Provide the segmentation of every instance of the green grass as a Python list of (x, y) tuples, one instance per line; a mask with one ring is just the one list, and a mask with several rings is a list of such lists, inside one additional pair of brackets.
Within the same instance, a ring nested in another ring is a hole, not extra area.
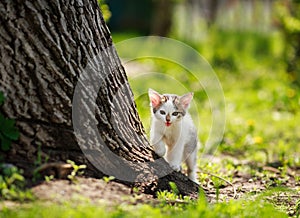
[(73, 205), (68, 203), (61, 205), (50, 205), (37, 203), (28, 207), (28, 205), (22, 206), (15, 209), (5, 209), (0, 212), (0, 216), (4, 218), (9, 217), (20, 218), (31, 217), (29, 218), (68, 217), (78, 218), (81, 217), (100, 217), (115, 218), (120, 217), (127, 218), (138, 217), (136, 218), (151, 217), (164, 218), (173, 217), (227, 217), (266, 217), (272, 215), (272, 217), (287, 217), (286, 214), (277, 210), (270, 204), (260, 200), (254, 201), (247, 201), (243, 200), (237, 201), (231, 201), (227, 203), (212, 204), (208, 204), (204, 199), (200, 198), (197, 202), (193, 202), (186, 206), (174, 206), (164, 205), (155, 206), (143, 204), (134, 206), (126, 205), (122, 205), (107, 209), (106, 207), (94, 205), (86, 204)]

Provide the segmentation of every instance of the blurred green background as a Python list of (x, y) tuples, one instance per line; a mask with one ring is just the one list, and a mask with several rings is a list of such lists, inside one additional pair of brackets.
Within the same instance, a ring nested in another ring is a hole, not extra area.
[[(234, 156), (240, 159), (249, 159), (262, 163), (278, 162), (282, 165), (300, 166), (300, 117), (299, 113), (300, 99), (299, 89), (300, 63), (300, 1), (292, 0), (275, 1), (271, 0), (142, 0), (106, 0), (101, 6), (115, 43), (138, 36), (152, 35), (169, 37), (183, 42), (197, 50), (209, 63), (217, 75), (223, 88), (226, 101), (226, 124), (224, 136), (217, 152)], [(193, 76), (193, 72), (189, 72), (180, 65), (165, 60), (149, 58), (145, 58), (125, 65), (126, 70), (146, 132), (149, 133), (150, 115), (147, 91), (149, 87), (156, 89), (161, 92), (176, 93), (180, 95), (190, 90), (195, 93), (194, 102), (197, 107), (191, 106), (191, 113), (196, 124), (199, 128), (199, 137), (204, 145), (210, 133), (212, 118), (212, 111), (210, 103), (205, 91)], [(135, 76), (146, 73), (142, 82)]]

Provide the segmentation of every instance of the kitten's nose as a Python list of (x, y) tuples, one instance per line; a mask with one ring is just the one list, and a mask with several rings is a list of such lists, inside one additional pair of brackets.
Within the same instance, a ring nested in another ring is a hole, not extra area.
[(169, 118), (171, 118), (169, 113), (168, 115), (167, 113), (166, 120), (168, 123), (171, 119)]

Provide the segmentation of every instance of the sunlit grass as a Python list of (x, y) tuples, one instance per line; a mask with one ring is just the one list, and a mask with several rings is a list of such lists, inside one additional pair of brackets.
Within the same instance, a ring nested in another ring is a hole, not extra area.
[(106, 217), (110, 218), (123, 217), (162, 217), (166, 218), (171, 217), (244, 217), (268, 217), (271, 213), (273, 217), (288, 217), (285, 213), (277, 210), (269, 203), (264, 202), (259, 199), (255, 201), (247, 201), (243, 200), (237, 201), (234, 200), (227, 203), (208, 204), (203, 197), (187, 205), (176, 204), (170, 205), (163, 203), (156, 205), (142, 204), (135, 206), (125, 205), (121, 205), (109, 208), (88, 204), (75, 205), (68, 203), (60, 205), (50, 205), (38, 203), (31, 205), (31, 207), (25, 206), (19, 206), (14, 209), (5, 209), (0, 212), (2, 218), (14, 217), (17, 218), (34, 218), (63, 217), (61, 218), (70, 217), (76, 218), (83, 217)]

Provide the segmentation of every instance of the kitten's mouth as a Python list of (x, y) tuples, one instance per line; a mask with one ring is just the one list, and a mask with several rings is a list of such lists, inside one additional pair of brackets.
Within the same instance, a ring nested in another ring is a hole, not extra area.
[(171, 124), (172, 123), (167, 121), (165, 124), (168, 128)]

